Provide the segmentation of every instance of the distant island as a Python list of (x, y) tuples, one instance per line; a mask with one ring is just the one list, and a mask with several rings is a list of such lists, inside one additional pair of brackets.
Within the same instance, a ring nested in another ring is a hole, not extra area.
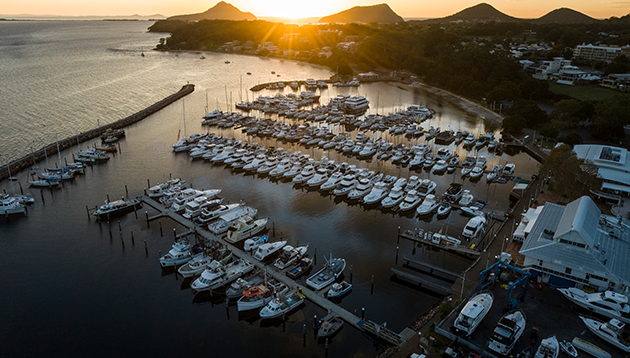
[(232, 20), (236, 21), (247, 20), (257, 20), (256, 16), (249, 12), (243, 12), (231, 4), (221, 1), (213, 7), (202, 13), (183, 15), (179, 15), (170, 17), (166, 20), (198, 21), (203, 20)]
[(323, 17), (317, 22), (321, 23), (380, 23), (384, 24), (404, 22), (404, 19), (393, 11), (388, 4), (381, 4), (370, 6), (357, 6), (347, 10), (331, 15)]
[(486, 3), (480, 3), (480, 4), (467, 8), (447, 17), (422, 20), (418, 22), (430, 24), (431, 23), (444, 23), (464, 21), (469, 22), (483, 22), (487, 21), (504, 22), (532, 22), (541, 24), (544, 23), (582, 23), (597, 20), (577, 11), (571, 9), (565, 8), (556, 9), (537, 19), (527, 19), (512, 17), (498, 10), (491, 5)]

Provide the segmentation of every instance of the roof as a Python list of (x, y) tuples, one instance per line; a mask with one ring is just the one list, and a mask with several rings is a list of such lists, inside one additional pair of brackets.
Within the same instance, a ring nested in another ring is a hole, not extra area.
[[(619, 218), (602, 215), (597, 207), (589, 197), (585, 196), (570, 203), (565, 207), (556, 204), (546, 203), (541, 212), (532, 231), (524, 242), (519, 253), (528, 257), (572, 268), (595, 275), (609, 278), (615, 278), (627, 285), (630, 284), (630, 261), (625, 258), (630, 249), (630, 223)], [(571, 242), (577, 242), (581, 240), (589, 246), (583, 248), (560, 241), (567, 240)]]
[(612, 169), (608, 168), (600, 167), (598, 170), (598, 177), (599, 177), (607, 181), (611, 181), (619, 183), (630, 183), (630, 172), (626, 172)]
[(602, 145), (575, 145), (573, 150), (579, 159), (587, 160), (597, 166), (630, 173), (630, 157), (625, 148)]

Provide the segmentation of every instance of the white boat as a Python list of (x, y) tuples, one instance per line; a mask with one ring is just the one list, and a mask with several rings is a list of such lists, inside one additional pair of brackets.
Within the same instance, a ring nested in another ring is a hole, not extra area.
[(474, 179), (478, 179), (479, 178), (484, 174), (484, 170), (481, 168), (476, 166), (474, 167), (473, 167), (469, 174), (470, 178)]
[(284, 159), (273, 169), (269, 172), (269, 176), (276, 178), (280, 177), (285, 173), (290, 170), (293, 164), (289, 159)]
[(444, 200), (451, 202), (451, 203), (455, 203), (460, 200), (461, 196), (463, 195), (463, 191), (462, 184), (458, 183), (451, 183), (449, 187), (444, 194)]
[(246, 252), (248, 252), (251, 254), (261, 245), (268, 242), (268, 238), (269, 239), (267, 235), (263, 235), (261, 236), (257, 236), (246, 240), (244, 244), (244, 249), (242, 249)]
[(401, 186), (395, 186), (389, 193), (381, 202), (381, 204), (383, 208), (389, 208), (397, 206), (403, 201), (405, 197), (405, 193), (403, 187)]
[(443, 160), (438, 160), (433, 167), (432, 172), (435, 174), (441, 174), (445, 172), (448, 166), (448, 165), (447, 161)]
[(306, 284), (310, 287), (317, 291), (322, 289), (334, 282), (335, 279), (341, 275), (346, 266), (346, 263), (344, 259), (336, 258), (332, 258), (332, 254), (331, 257), (326, 263), (323, 268), (310, 277), (306, 280)]
[(191, 259), (190, 244), (188, 240), (184, 239), (180, 240), (172, 245), (172, 249), (166, 254), (162, 256), (159, 260), (161, 267), (168, 267), (183, 264), (187, 262)]
[(466, 337), (471, 335), (479, 325), (489, 311), (492, 306), (494, 297), (490, 291), (486, 293), (481, 293), (476, 295), (467, 302), (456, 319), (452, 328), (450, 329), (457, 335)]
[(362, 198), (368, 194), (371, 190), (373, 185), (371, 181), (369, 179), (365, 178), (361, 178), (355, 188), (351, 190), (348, 194), (348, 199), (353, 200), (358, 200)]
[(610, 353), (590, 342), (582, 339), (576, 336), (572, 341), (572, 345), (576, 348), (587, 353), (588, 354), (597, 358), (611, 358)]
[(221, 199), (208, 200), (208, 198), (204, 196), (196, 198), (193, 200), (186, 203), (184, 212), (182, 215), (185, 219), (191, 220), (199, 216), (204, 208), (220, 204), (223, 200)]
[(368, 204), (374, 204), (379, 202), (385, 198), (388, 194), (387, 188), (387, 184), (381, 181), (376, 183), (369, 193), (363, 198), (363, 203)]
[(325, 183), (328, 179), (329, 175), (327, 170), (323, 168), (319, 168), (313, 176), (306, 182), (307, 186), (312, 187), (319, 187)]
[(291, 168), (282, 175), (283, 178), (288, 179), (292, 179), (299, 174), (303, 169), (303, 165), (299, 162), (297, 162), (293, 164)]
[(266, 305), (273, 299), (275, 295), (282, 295), (288, 293), (288, 287), (282, 283), (271, 284), (267, 283), (265, 284), (251, 287), (243, 291), (242, 296), (237, 302), (237, 308), (239, 312), (262, 308)]
[(237, 224), (239, 219), (245, 216), (254, 217), (256, 216), (258, 210), (247, 206), (240, 205), (239, 207), (221, 216), (215, 221), (208, 224), (208, 230), (215, 235), (222, 235), (227, 232), (230, 226)]
[(142, 203), (140, 199), (136, 199), (126, 200), (123, 199), (114, 201), (113, 202), (105, 201), (104, 205), (101, 205), (92, 215), (102, 218), (119, 214), (134, 210), (142, 207)]
[(217, 203), (218, 204), (211, 204), (204, 208), (202, 208), (200, 215), (194, 219), (194, 223), (198, 225), (203, 225), (212, 221), (227, 213), (236, 209), (242, 205), (239, 203), (225, 205), (221, 205)]
[(502, 174), (504, 176), (511, 176), (514, 172), (515, 168), (515, 164), (511, 163), (508, 164), (507, 163), (503, 169)]
[(352, 290), (352, 284), (345, 281), (343, 281), (339, 283), (334, 283), (331, 288), (326, 294), (328, 298), (338, 298), (343, 296), (348, 293)]
[(578, 354), (576, 348), (574, 347), (570, 341), (563, 341), (559, 343), (561, 350), (568, 355), (575, 358), (579, 355)]
[(270, 319), (280, 317), (289, 312), (303, 303), (305, 298), (302, 294), (297, 292), (292, 292), (294, 293), (280, 294), (272, 300), (264, 307), (260, 310), (259, 314), (262, 319)]
[(243, 170), (250, 172), (256, 172), (265, 162), (267, 158), (264, 154), (259, 154), (249, 163), (243, 167)]
[(470, 192), (469, 190), (465, 189), (463, 192), (458, 204), (463, 207), (466, 207), (471, 204), (474, 199), (474, 197)]
[(57, 187), (60, 185), (60, 181), (56, 180), (34, 180), (28, 182), (29, 186), (29, 187), (42, 188), (46, 188)]
[(292, 182), (298, 184), (306, 183), (307, 181), (315, 175), (316, 169), (314, 165), (306, 165), (301, 172), (292, 179)]
[(331, 190), (336, 188), (343, 178), (343, 173), (341, 172), (335, 172), (320, 186), (320, 190), (326, 191)]
[(449, 202), (445, 201), (443, 201), (440, 205), (437, 210), (437, 215), (440, 217), (444, 217), (448, 215), (451, 212), (452, 208), (451, 204)]
[(490, 338), (489, 349), (502, 355), (508, 355), (524, 331), (526, 324), (526, 318), (524, 313), (520, 310), (518, 310), (509, 312), (502, 317), (495, 328)]
[(422, 200), (422, 196), (421, 198), (416, 191), (417, 190), (412, 190), (408, 192), (408, 193), (404, 198), (402, 202), (399, 205), (399, 209), (404, 212), (407, 211), (414, 209), (417, 205), (419, 205)]
[(534, 353), (534, 358), (557, 358), (560, 350), (559, 343), (556, 337), (554, 336), (543, 339), (535, 354)]
[(147, 191), (147, 195), (152, 198), (159, 197), (163, 196), (165, 191), (177, 186), (180, 187), (186, 183), (178, 178), (174, 178), (164, 183), (161, 183), (151, 187)]
[(247, 277), (241, 277), (232, 282), (225, 292), (226, 298), (231, 299), (236, 299), (242, 296), (244, 291), (251, 287), (255, 287), (263, 283), (265, 280), (266, 273), (260, 271), (253, 273)]
[(430, 214), (434, 211), (439, 207), (439, 204), (433, 194), (429, 194), (420, 205), (416, 210), (417, 214), (421, 216)]
[(419, 195), (424, 198), (425, 197), (430, 194), (433, 194), (437, 185), (435, 182), (429, 179), (423, 179), (419, 186), (417, 190), (418, 194)]
[(260, 219), (256, 220), (248, 216), (242, 216), (235, 225), (229, 227), (226, 239), (227, 242), (234, 243), (247, 239), (255, 235), (264, 229), (269, 218)]
[(236, 260), (224, 266), (213, 268), (209, 268), (203, 271), (200, 277), (195, 280), (191, 283), (191, 288), (197, 292), (217, 289), (234, 281), (246, 273), (252, 270), (254, 267), (252, 263), (241, 258), (240, 260)]
[(467, 239), (472, 239), (476, 238), (481, 235), (485, 232), (485, 228), (486, 220), (485, 216), (475, 216), (470, 219), (464, 228), (462, 232), (462, 236)]
[(597, 313), (610, 318), (615, 318), (627, 324), (630, 323), (630, 307), (628, 304), (628, 297), (624, 295), (610, 291), (591, 293), (589, 294), (579, 289), (572, 287), (570, 288), (559, 288), (558, 290), (568, 299), (574, 303), (593, 312)]
[(501, 164), (497, 164), (499, 165), (495, 165), (487, 175), (487, 181), (490, 182), (494, 181), (494, 180), (499, 178), (501, 176), (502, 172), (503, 169)]
[(22, 214), (26, 212), (26, 208), (23, 204), (19, 203), (18, 199), (14, 197), (6, 197), (6, 196), (0, 199), (0, 215)]
[(337, 332), (342, 328), (344, 323), (342, 319), (337, 315), (330, 315), (321, 320), (321, 324), (318, 329), (317, 333), (317, 337), (321, 339), (333, 336)]
[(308, 245), (302, 246), (295, 248), (290, 245), (286, 245), (282, 248), (282, 252), (278, 258), (274, 261), (274, 265), (277, 269), (282, 270), (286, 269), (300, 258), (306, 253), (308, 249)]
[(357, 181), (355, 175), (350, 174), (346, 174), (343, 178), (339, 184), (332, 192), (333, 195), (338, 196), (344, 196), (346, 195), (356, 187), (357, 183)]
[(602, 339), (625, 352), (630, 354), (630, 336), (625, 324), (617, 319), (613, 318), (608, 322), (601, 322), (597, 320), (580, 316), (582, 320), (586, 325), (589, 330)]
[(460, 210), (465, 214), (471, 216), (485, 216), (485, 214), (482, 210), (482, 209), (475, 206), (470, 206), (472, 207), (461, 207)]
[(271, 255), (279, 251), (283, 247), (287, 244), (287, 241), (278, 241), (280, 242), (267, 243), (260, 245), (257, 249), (253, 256), (257, 260), (262, 262)]
[(189, 261), (178, 269), (178, 271), (184, 278), (192, 277), (196, 275), (200, 274), (214, 262), (217, 262), (213, 265), (218, 265), (223, 264), (229, 261), (232, 257), (231, 252), (226, 259), (220, 261), (212, 259), (212, 256), (205, 253), (200, 254), (196, 255)]
[(440, 244), (450, 246), (457, 246), (461, 244), (461, 241), (457, 239), (447, 235), (439, 233), (434, 233), (431, 237), (431, 241), (436, 244)]

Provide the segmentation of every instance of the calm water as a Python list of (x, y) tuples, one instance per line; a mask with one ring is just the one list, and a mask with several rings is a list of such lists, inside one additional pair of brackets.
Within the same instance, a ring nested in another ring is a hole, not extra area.
[[(313, 339), (312, 315), (324, 316), (326, 312), (308, 301), (302, 309), (291, 314), (285, 324), (238, 316), (235, 306), (226, 307), (222, 297), (192, 296), (188, 281), (160, 269), (157, 252), (169, 250), (174, 224), (164, 220), (162, 238), (157, 221), (147, 228), (141, 211), (138, 221), (132, 213), (120, 219), (124, 243), (120, 239), (117, 222), (112, 222), (112, 238), (106, 225), (87, 218), (85, 206), (94, 207), (106, 198), (124, 196), (126, 184), (131, 196), (139, 195), (147, 184), (162, 181), (171, 174), (188, 179), (196, 188), (222, 188), (222, 197), (233, 202), (243, 199), (276, 225), (276, 235), (295, 242), (317, 248), (319, 268), (326, 253), (344, 257), (352, 268), (355, 289), (340, 304), (350, 311), (366, 309), (366, 317), (399, 332), (434, 305), (436, 297), (390, 281), (396, 250), (396, 231), (422, 227), (436, 231), (442, 228), (457, 237), (468, 219), (454, 212), (445, 220), (429, 219), (424, 221), (341, 202), (318, 192), (296, 190), (290, 184), (239, 174), (170, 152), (179, 130), (183, 128), (181, 101), (127, 129), (127, 137), (120, 143), (122, 152), (56, 191), (29, 191), (37, 199), (26, 216), (0, 220), (0, 288), (0, 352), (4, 356), (77, 356), (192, 355), (245, 356), (255, 349), (258, 356), (324, 356), (324, 344)], [(198, 122), (207, 109), (222, 108), (254, 94), (242, 91), (258, 83), (279, 79), (270, 73), (275, 70), (283, 80), (329, 77), (329, 70), (298, 63), (223, 54), (186, 54), (156, 53), (150, 50), (164, 34), (146, 34), (147, 22), (0, 22), (0, 114), (0, 162), (5, 163), (53, 141), (57, 133), (62, 138), (125, 117), (172, 93), (188, 81), (196, 85), (196, 91), (185, 99), (187, 133), (203, 131)], [(402, 85), (378, 83), (349, 90), (369, 97), (373, 112), (385, 113), (415, 103), (425, 104), (438, 112), (428, 125), (485, 132), (484, 125), (464, 115), (447, 102), (412, 91)], [(346, 326), (330, 343), (329, 356), (373, 357), (381, 348), (355, 329)], [(510, 185), (464, 182), (480, 198), (488, 199), (497, 209), (506, 210)], [(417, 249), (415, 258), (456, 271), (462, 271), (471, 262), (450, 255)], [(517, 173), (530, 173), (538, 166), (522, 154), (511, 157), (505, 154), (501, 157), (490, 156), (490, 163), (517, 162)], [(367, 163), (327, 153), (331, 158), (398, 175), (409, 176), (408, 170), (377, 162)], [(452, 181), (463, 182), (457, 174), (434, 178), (441, 194)], [(411, 243), (400, 242), (400, 257), (414, 253)], [(333, 87), (322, 92), (322, 103), (339, 93)], [(18, 183), (2, 182), (1, 189), (19, 191)], [(26, 192), (27, 173), (15, 173)], [(306, 348), (302, 340), (302, 325), (307, 324)], [(369, 294), (371, 274), (375, 281), (374, 295)], [(278, 146), (282, 144), (249, 138), (262, 144)], [(315, 158), (325, 154), (321, 150), (309, 149)], [(419, 177), (435, 177), (423, 171)], [(70, 151), (60, 155), (71, 160)], [(242, 136), (229, 130), (223, 134)]]

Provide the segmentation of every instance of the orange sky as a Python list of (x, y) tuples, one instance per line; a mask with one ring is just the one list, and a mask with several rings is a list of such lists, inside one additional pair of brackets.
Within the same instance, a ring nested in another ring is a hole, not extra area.
[[(90, 0), (2, 0), (0, 14), (33, 14), (40, 15), (47, 14), (68, 16), (89, 15), (98, 15), (102, 16), (139, 14), (143, 15), (162, 14), (168, 16), (181, 14), (202, 12), (215, 5), (218, 0), (176, 0)], [(509, 15), (524, 18), (537, 18), (552, 10), (562, 7), (568, 7), (596, 18), (619, 17), (630, 13), (630, 0), (496, 0), (489, 3), (499, 10)], [(293, 18), (325, 16), (358, 5), (373, 5), (379, 3), (365, 0), (331, 0), (309, 1), (283, 0), (233, 0), (228, 1), (243, 11), (250, 12), (259, 17), (288, 17)], [(465, 8), (478, 4), (480, 0), (450, 0), (438, 2), (433, 0), (392, 0), (387, 2), (394, 11), (404, 17), (441, 17), (450, 15)]]

